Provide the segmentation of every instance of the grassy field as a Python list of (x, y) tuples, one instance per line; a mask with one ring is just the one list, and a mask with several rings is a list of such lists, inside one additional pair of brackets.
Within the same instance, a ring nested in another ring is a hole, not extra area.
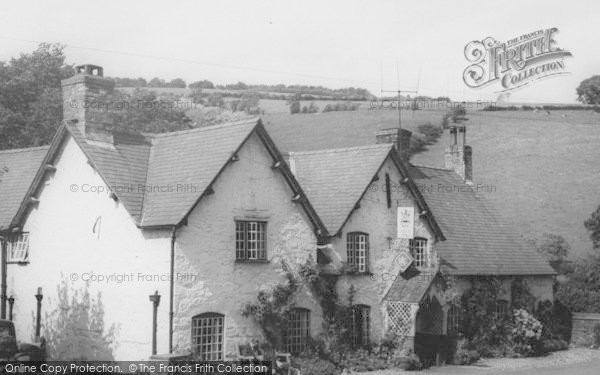
[[(574, 254), (580, 254), (591, 248), (591, 243), (582, 222), (600, 205), (600, 116), (592, 111), (552, 111), (550, 115), (523, 111), (505, 112), (476, 112), (469, 114), (467, 136), (468, 142), (473, 148), (474, 183), (493, 185), (496, 189), (484, 194), (489, 198), (505, 217), (509, 218), (526, 238), (539, 238), (544, 232), (562, 235), (571, 244)], [(419, 164), (443, 166), (441, 157), (445, 143), (439, 141), (426, 152), (415, 156), (412, 162)]]
[[(525, 238), (538, 239), (544, 233), (555, 233), (565, 237), (573, 249), (573, 254), (581, 254), (589, 249), (591, 242), (582, 223), (600, 203), (600, 116), (592, 111), (551, 111), (551, 115), (526, 111), (492, 112), (473, 111), (468, 114), (467, 129), (467, 141), (473, 148), (474, 180), (476, 184), (488, 185), (490, 189), (483, 193)], [(279, 111), (267, 112), (263, 117), (263, 121), (281, 149), (291, 151), (310, 150), (362, 145), (374, 143), (374, 133), (378, 130), (397, 126), (398, 114), (393, 110), (361, 110), (357, 111), (292, 115)], [(417, 125), (429, 122), (439, 125), (444, 111), (416, 111), (404, 110), (402, 115), (403, 127), (414, 130)], [(426, 151), (413, 157), (412, 162), (416, 164), (442, 167), (444, 163), (444, 148), (447, 140), (443, 138)]]

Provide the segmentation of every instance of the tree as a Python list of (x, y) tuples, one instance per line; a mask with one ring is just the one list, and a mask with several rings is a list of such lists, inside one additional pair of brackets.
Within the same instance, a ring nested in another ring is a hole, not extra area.
[(579, 101), (585, 104), (600, 104), (600, 75), (596, 75), (582, 81), (576, 90), (578, 97), (578, 101)]
[(592, 241), (594, 249), (600, 249), (600, 204), (598, 207), (584, 223), (585, 228), (590, 232), (590, 238)]
[(56, 130), (61, 123), (62, 117), (62, 105), (61, 80), (70, 77), (75, 73), (72, 65), (65, 64), (65, 57), (63, 53), (64, 45), (42, 43), (34, 52), (27, 54), (22, 54), (17, 58), (13, 58), (8, 62), (0, 62), (0, 135), (0, 149), (37, 146), (49, 143)]
[(186, 82), (182, 79), (180, 78), (176, 78), (172, 80), (165, 86), (169, 87), (174, 88), (186, 88), (187, 86)]
[(166, 82), (162, 79), (156, 77), (154, 78), (148, 82), (147, 86), (150, 87), (161, 88), (166, 86)]
[(179, 98), (173, 95), (169, 96), (158, 97), (156, 93), (143, 89), (138, 88), (129, 94), (116, 90), (111, 94), (106, 94), (98, 97), (96, 101), (100, 103), (119, 103), (119, 106), (106, 106), (106, 111), (102, 113), (106, 120), (122, 131), (137, 132), (158, 133), (190, 129), (191, 127), (191, 121), (186, 115), (183, 109), (179, 107), (175, 104)]
[(539, 252), (544, 256), (557, 273), (562, 274), (569, 272), (570, 268), (567, 258), (570, 250), (570, 247), (566, 240), (560, 235), (545, 233), (540, 242), (534, 244)]
[(301, 105), (299, 101), (295, 101), (290, 103), (290, 112), (291, 114), (295, 114), (300, 113), (301, 107)]
[(200, 80), (202, 81), (197, 81), (189, 84), (188, 87), (188, 88), (193, 89), (214, 89), (214, 85), (211, 81), (205, 80)]

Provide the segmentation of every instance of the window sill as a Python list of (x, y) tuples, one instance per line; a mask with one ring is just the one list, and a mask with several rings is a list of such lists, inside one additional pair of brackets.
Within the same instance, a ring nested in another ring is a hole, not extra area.
[(24, 265), (28, 265), (30, 262), (28, 260), (24, 260), (22, 261), (7, 261), (6, 263), (7, 265), (10, 264)]
[(236, 258), (235, 263), (246, 264), (265, 264), (270, 263), (270, 260), (266, 259), (237, 259)]

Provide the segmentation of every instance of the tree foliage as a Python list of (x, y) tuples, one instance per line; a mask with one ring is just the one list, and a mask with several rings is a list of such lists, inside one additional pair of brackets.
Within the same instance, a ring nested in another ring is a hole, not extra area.
[(43, 43), (33, 52), (21, 55), (6, 62), (0, 62), (0, 135), (0, 149), (36, 146), (47, 144), (51, 139), (61, 122), (62, 116), (62, 104), (61, 81), (73, 75), (74, 71), (72, 65), (65, 64), (64, 46), (57, 44), (49, 44)]
[(43, 326), (43, 334), (47, 341), (48, 359), (53, 360), (71, 361), (76, 360), (113, 360), (112, 348), (114, 343), (117, 328), (114, 324), (106, 329), (104, 321), (104, 310), (100, 294), (95, 298), (91, 297), (87, 286), (81, 289), (75, 289), (65, 277), (57, 287), (58, 300), (54, 310), (45, 314)]
[(585, 228), (590, 232), (590, 238), (592, 242), (594, 249), (600, 249), (600, 204), (597, 208), (584, 223)]
[(579, 101), (585, 104), (600, 104), (600, 75), (595, 75), (591, 77), (582, 81), (576, 90), (578, 97), (578, 101)]
[(184, 130), (192, 128), (190, 119), (186, 115), (184, 109), (178, 105), (179, 97), (172, 95), (167, 95), (159, 96), (154, 92), (144, 89), (139, 88), (130, 93), (126, 93), (116, 90), (111, 94), (103, 94), (94, 101), (100, 106), (96, 110), (102, 111), (105, 120), (113, 124), (117, 130), (123, 131), (134, 132), (159, 133), (173, 131)]

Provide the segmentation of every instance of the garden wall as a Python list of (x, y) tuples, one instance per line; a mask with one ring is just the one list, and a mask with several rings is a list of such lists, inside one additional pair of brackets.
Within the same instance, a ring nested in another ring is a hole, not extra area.
[(600, 313), (573, 313), (572, 322), (572, 332), (571, 343), (576, 346), (590, 346), (594, 344), (594, 327), (596, 324), (600, 324)]

